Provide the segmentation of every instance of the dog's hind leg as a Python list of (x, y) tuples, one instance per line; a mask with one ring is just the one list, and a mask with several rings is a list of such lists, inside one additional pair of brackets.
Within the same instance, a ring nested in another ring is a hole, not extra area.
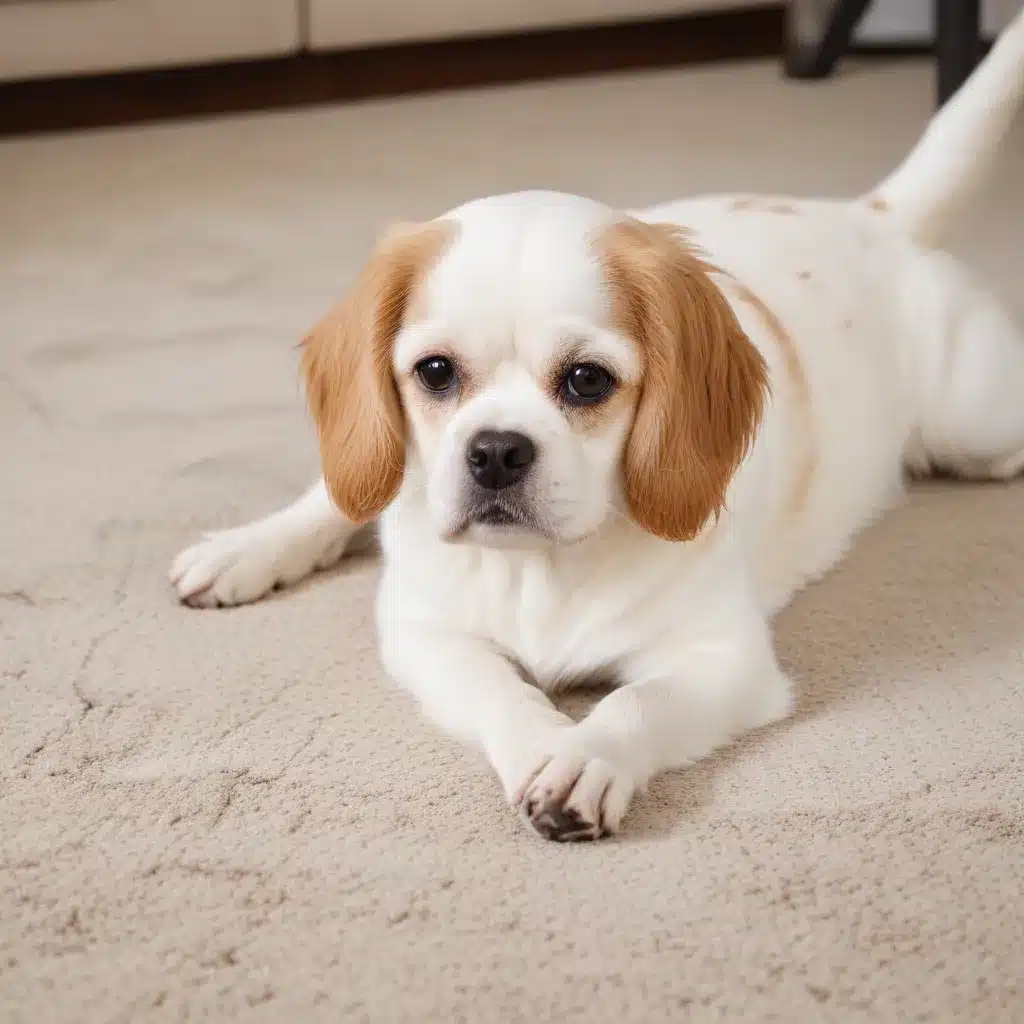
[(928, 255), (937, 274), (936, 285), (943, 291), (940, 300), (941, 317), (934, 330), (925, 330), (924, 349), (915, 361), (914, 379), (909, 383), (919, 402), (917, 457), (908, 454), (908, 462), (925, 461), (930, 468), (970, 479), (1010, 479), (1024, 471), (1024, 332), (998, 298), (945, 253), (932, 253)]

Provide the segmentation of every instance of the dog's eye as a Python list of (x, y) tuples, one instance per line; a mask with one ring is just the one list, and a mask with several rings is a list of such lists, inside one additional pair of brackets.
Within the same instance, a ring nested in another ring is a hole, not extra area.
[(584, 363), (571, 366), (566, 373), (563, 382), (563, 390), (569, 401), (582, 404), (596, 402), (608, 394), (614, 383), (612, 375), (601, 367), (594, 364)]
[(444, 356), (429, 356), (418, 363), (415, 368), (416, 373), (425, 388), (432, 392), (443, 393), (451, 390), (457, 383), (457, 377), (455, 369), (451, 361)]

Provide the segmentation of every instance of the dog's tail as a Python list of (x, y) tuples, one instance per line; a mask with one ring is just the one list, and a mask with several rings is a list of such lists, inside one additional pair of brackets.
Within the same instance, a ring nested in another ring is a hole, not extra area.
[(1016, 15), (970, 78), (934, 116), (921, 139), (902, 164), (864, 199), (876, 207), (888, 208), (915, 239), (928, 244), (936, 244), (991, 165), (1024, 94), (1024, 11)]

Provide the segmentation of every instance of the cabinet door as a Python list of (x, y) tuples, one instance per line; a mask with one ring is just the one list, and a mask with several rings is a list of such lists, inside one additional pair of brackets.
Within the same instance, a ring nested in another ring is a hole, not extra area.
[(299, 40), (299, 0), (0, 0), (0, 80), (197, 63), (226, 59), (274, 55), (296, 51)]
[(778, 0), (310, 0), (309, 45), (314, 49), (342, 48), (479, 34), (507, 32), (673, 16), (682, 14), (766, 6)]

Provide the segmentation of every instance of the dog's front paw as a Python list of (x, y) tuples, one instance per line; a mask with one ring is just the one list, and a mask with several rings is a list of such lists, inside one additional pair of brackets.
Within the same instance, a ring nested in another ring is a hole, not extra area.
[(542, 763), (532, 780), (524, 788), (519, 805), (522, 819), (543, 838), (559, 842), (589, 841), (614, 834), (618, 829), (636, 789), (635, 781), (624, 768), (600, 757), (590, 756), (582, 751), (569, 751), (551, 756)]
[(296, 583), (318, 568), (324, 567), (339, 559), (344, 547), (342, 537), (334, 544), (325, 544), (318, 533), (290, 531), (270, 520), (209, 534), (203, 540), (181, 552), (173, 564), (169, 576), (180, 600), (194, 607), (221, 607), (249, 603), (259, 599), (276, 587)]
[(202, 540), (182, 551), (174, 561), (168, 576), (181, 602), (197, 607), (213, 607), (242, 604), (257, 600), (271, 590), (277, 581), (277, 553), (270, 537), (263, 536), (258, 526), (251, 525), (207, 534)]

